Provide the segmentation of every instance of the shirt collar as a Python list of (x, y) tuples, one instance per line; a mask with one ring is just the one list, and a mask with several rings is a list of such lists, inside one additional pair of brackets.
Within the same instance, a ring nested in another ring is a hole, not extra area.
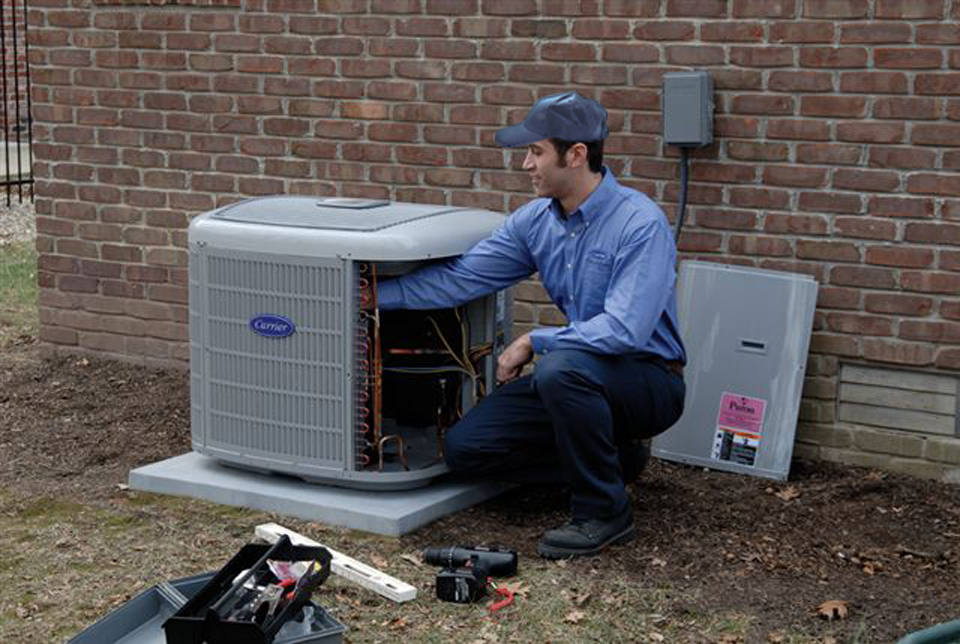
[[(601, 181), (597, 186), (579, 206), (573, 213), (569, 213), (568, 218), (579, 212), (585, 222), (594, 218), (605, 209), (616, 194), (618, 184), (610, 169), (605, 166), (601, 169), (602, 175)], [(561, 219), (563, 218), (562, 208), (558, 200), (553, 198), (550, 207), (554, 215)]]

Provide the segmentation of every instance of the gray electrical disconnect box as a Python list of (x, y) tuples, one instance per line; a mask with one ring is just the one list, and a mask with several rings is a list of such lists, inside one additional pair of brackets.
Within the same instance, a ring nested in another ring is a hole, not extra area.
[(785, 480), (789, 471), (817, 295), (817, 281), (805, 275), (696, 261), (683, 262), (678, 281), (678, 310), (681, 332), (689, 356), (686, 371), (687, 394), (684, 412), (674, 427), (653, 439), (653, 454), (660, 458), (773, 479)]
[(713, 98), (713, 83), (709, 73), (702, 71), (672, 72), (664, 75), (661, 100), (662, 114), (663, 140), (665, 144), (686, 147), (703, 147), (711, 144), (713, 140), (712, 125), (714, 107)]
[(453, 309), (369, 312), (360, 309), (360, 292), (378, 280), (404, 274), (431, 262), (458, 256), (501, 226), (504, 215), (476, 209), (344, 198), (268, 197), (247, 200), (196, 217), (189, 227), (189, 249), (192, 440), (194, 450), (227, 464), (355, 488), (402, 489), (424, 485), (447, 470), (441, 455), (443, 431), (494, 386), (496, 357), (510, 337), (510, 292), (505, 290)]

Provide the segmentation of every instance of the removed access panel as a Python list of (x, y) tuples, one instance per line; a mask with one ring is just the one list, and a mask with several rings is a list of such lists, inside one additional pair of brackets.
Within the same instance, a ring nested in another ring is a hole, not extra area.
[(665, 459), (785, 481), (789, 472), (817, 294), (817, 281), (805, 275), (695, 261), (682, 263), (678, 286), (678, 310), (682, 336), (689, 356), (685, 374), (687, 389), (685, 411), (676, 425), (653, 441), (653, 455)]

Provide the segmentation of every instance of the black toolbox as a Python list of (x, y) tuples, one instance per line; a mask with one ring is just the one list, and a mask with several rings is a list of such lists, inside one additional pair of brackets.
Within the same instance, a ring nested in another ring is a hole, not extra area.
[(237, 621), (222, 617), (213, 608), (235, 597), (248, 577), (269, 575), (266, 560), (307, 561), (326, 558), (329, 573), (329, 552), (320, 547), (294, 546), (284, 537), (274, 545), (246, 545), (220, 571), (159, 584), (142, 593), (73, 638), (67, 644), (270, 644), (342, 644), (345, 627), (318, 605), (308, 602), (301, 606), (289, 601), (274, 619), (261, 625), (250, 621)]

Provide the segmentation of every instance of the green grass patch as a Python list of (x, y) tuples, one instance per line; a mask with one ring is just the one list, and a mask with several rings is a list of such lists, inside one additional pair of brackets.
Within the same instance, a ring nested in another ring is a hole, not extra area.
[(0, 347), (21, 336), (36, 336), (38, 329), (37, 294), (37, 254), (32, 242), (19, 242), (0, 246)]

